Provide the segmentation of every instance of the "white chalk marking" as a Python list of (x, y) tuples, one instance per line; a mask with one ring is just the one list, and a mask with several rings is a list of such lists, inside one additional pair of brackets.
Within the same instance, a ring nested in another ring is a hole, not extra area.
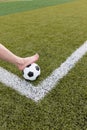
[(26, 96), (27, 97), (32, 99), (36, 102), (37, 102), (43, 98), (44, 98), (47, 93), (52, 90), (59, 81), (61, 79), (65, 76), (66, 76), (69, 71), (73, 68), (78, 61), (80, 59), (84, 56), (87, 51), (87, 40), (84, 44), (73, 53), (72, 54), (64, 63), (60, 65), (60, 67), (54, 70), (51, 75), (47, 77), (44, 81), (42, 81), (39, 85), (35, 86), (28, 82), (19, 78), (19, 77), (10, 72), (9, 72), (1, 67), (0, 68), (0, 82), (16, 90), (21, 94)]

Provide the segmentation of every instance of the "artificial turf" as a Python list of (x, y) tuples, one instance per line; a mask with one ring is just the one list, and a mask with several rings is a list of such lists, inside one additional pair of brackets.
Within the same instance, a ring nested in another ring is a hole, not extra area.
[(51, 6), (64, 3), (69, 2), (74, 0), (42, 0), (44, 1), (40, 0), (29, 0), (25, 1), (27, 0), (21, 0), (23, 1), (19, 0), (15, 1), (17, 0), (9, 0), (11, 1), (7, 0), (3, 0), (5, 1), (3, 3), (2, 0), (1, 0), (0, 7), (0, 16), (7, 15), (7, 14), (11, 14), (19, 12), (23, 12), (24, 11), (38, 9), (39, 8)]
[[(0, 17), (0, 42), (4, 44), (7, 47), (13, 52), (18, 55), (23, 57), (34, 54), (34, 53), (38, 52), (40, 56), (38, 63), (41, 67), (41, 75), (37, 81), (31, 84), (37, 84), (48, 76), (55, 68), (59, 67), (61, 63), (65, 61), (79, 46), (83, 44), (83, 42), (87, 40), (87, 0), (79, 0), (72, 2), (60, 5), (29, 11), (9, 15)], [(44, 99), (37, 103), (33, 102), (31, 99), (27, 99), (25, 96), (21, 96), (20, 94), (8, 87), (0, 83), (0, 130), (87, 130), (87, 72), (87, 53), (76, 65), (69, 73), (69, 74), (62, 79), (60, 81), (55, 87)], [(22, 78), (21, 72), (18, 71), (16, 67), (8, 63), (0, 61), (0, 66), (1, 66), (17, 75)]]

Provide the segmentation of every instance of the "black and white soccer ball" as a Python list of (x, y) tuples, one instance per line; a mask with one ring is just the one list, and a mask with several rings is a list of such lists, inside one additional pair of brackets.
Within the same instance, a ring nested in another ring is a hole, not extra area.
[(24, 79), (32, 81), (37, 79), (37, 76), (38, 78), (41, 72), (39, 65), (35, 63), (33, 63), (25, 67), (23, 71), (23, 75)]

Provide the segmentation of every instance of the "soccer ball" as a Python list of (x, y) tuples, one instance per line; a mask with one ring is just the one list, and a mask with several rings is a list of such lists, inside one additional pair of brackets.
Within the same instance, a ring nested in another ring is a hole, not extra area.
[(39, 78), (40, 73), (41, 73), (39, 65), (35, 64), (37, 63), (33, 63), (29, 65), (24, 68), (23, 73), (23, 77), (27, 80), (28, 80), (32, 81), (37, 79), (38, 76)]

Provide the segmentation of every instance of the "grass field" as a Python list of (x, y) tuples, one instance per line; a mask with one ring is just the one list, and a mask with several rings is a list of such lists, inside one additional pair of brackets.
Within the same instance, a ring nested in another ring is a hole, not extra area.
[(18, 12), (24, 12), (22, 11), (32, 10), (40, 8), (54, 5), (58, 4), (62, 4), (63, 3), (73, 1), (71, 0), (43, 0), (45, 1), (39, 0), (10, 0), (10, 3), (9, 0), (4, 0), (4, 2), (2, 2), (2, 0), (0, 0), (1, 1), (0, 5), (0, 15), (4, 15), (11, 14)]
[[(39, 0), (33, 0), (31, 4), (28, 7), (28, 3), (23, 1), (9, 2), (5, 1), (0, 3), (0, 42), (8, 48), (15, 54), (23, 57), (32, 55), (37, 52), (40, 56), (38, 63), (41, 68), (41, 75), (38, 80), (31, 83), (34, 85), (38, 84), (48, 76), (52, 73), (53, 70), (59, 67), (61, 63), (62, 63), (79, 47), (87, 40), (87, 0), (58, 0), (43, 0), (45, 1)], [(47, 94), (45, 98), (37, 103), (26, 97), (21, 95), (16, 91), (12, 89), (1, 83), (0, 84), (0, 130), (87, 130), (87, 53), (64, 78), (60, 80), (60, 82), (56, 85), (54, 89)], [(13, 73), (23, 79), (21, 71), (20, 73), (15, 66), (4, 61), (0, 61), (0, 66)]]

